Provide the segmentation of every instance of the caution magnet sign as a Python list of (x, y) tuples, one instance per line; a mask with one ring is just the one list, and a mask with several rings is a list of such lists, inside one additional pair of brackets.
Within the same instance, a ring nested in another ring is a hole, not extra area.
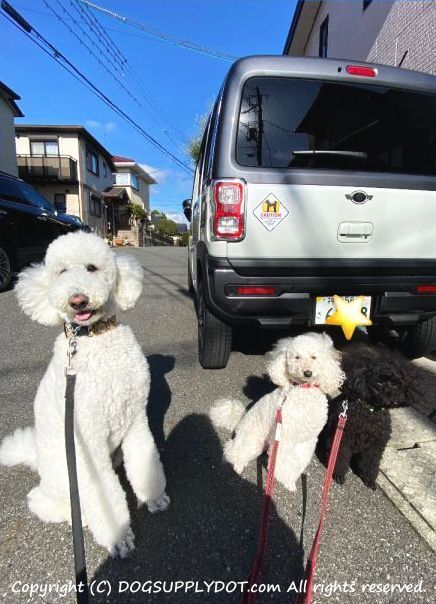
[(256, 207), (253, 213), (268, 231), (271, 231), (290, 213), (280, 200), (275, 195), (271, 193)]

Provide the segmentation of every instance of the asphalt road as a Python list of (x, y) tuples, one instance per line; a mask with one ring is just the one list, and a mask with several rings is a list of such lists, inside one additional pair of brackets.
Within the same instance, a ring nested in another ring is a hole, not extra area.
[[(227, 434), (215, 432), (206, 414), (211, 401), (227, 395), (247, 400), (260, 397), (268, 386), (263, 378), (264, 354), (277, 336), (254, 332), (238, 336), (228, 368), (218, 371), (203, 371), (196, 360), (196, 317), (186, 281), (187, 250), (175, 248), (148, 248), (129, 251), (140, 259), (146, 274), (143, 294), (136, 308), (121, 319), (132, 326), (151, 365), (152, 383), (149, 405), (150, 420), (166, 469), (171, 506), (165, 514), (151, 515), (129, 495), (136, 549), (129, 561), (113, 560), (86, 535), (89, 576), (101, 590), (111, 587), (112, 595), (98, 594), (92, 601), (121, 604), (149, 602), (230, 603), (241, 601), (237, 593), (207, 593), (205, 582), (223, 581), (231, 591), (233, 581), (245, 581), (255, 551), (265, 469), (253, 463), (241, 478), (221, 461), (221, 447)], [(392, 603), (433, 602), (434, 562), (430, 549), (380, 491), (368, 491), (355, 476), (350, 476), (343, 487), (334, 484), (320, 552), (316, 580), (319, 585), (313, 602)], [(0, 597), (6, 602), (75, 602), (73, 594), (63, 595), (73, 572), (70, 532), (68, 525), (45, 525), (31, 515), (26, 506), (26, 493), (37, 483), (37, 476), (26, 468), (0, 468)], [(32, 423), (32, 398), (50, 357), (52, 344), (58, 330), (39, 326), (21, 314), (12, 291), (0, 294), (0, 439), (17, 427)], [(293, 592), (285, 593), (293, 580), (298, 580), (317, 523), (324, 469), (315, 458), (296, 495), (291, 495), (277, 484), (271, 522), (269, 551), (263, 573), (264, 583), (280, 585), (280, 592), (259, 597), (258, 602), (292, 602)], [(197, 581), (197, 593), (176, 591), (174, 581)], [(149, 581), (166, 581), (167, 594), (148, 594)], [(28, 590), (33, 582), (44, 597), (11, 591)], [(133, 591), (144, 584), (145, 593), (120, 592), (129, 582)], [(397, 591), (406, 584), (411, 584), (416, 592)], [(371, 593), (386, 586), (394, 593)], [(43, 594), (50, 583), (53, 591)], [(211, 589), (222, 589), (220, 582)]]

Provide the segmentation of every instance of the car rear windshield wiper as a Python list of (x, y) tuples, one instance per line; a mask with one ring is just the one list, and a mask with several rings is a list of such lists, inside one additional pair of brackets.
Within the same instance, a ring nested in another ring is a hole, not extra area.
[(366, 152), (362, 152), (341, 150), (300, 150), (298, 151), (293, 151), (292, 154), (294, 156), (305, 155), (303, 156), (310, 155), (314, 156), (319, 155), (338, 155), (358, 158), (367, 159), (368, 155)]

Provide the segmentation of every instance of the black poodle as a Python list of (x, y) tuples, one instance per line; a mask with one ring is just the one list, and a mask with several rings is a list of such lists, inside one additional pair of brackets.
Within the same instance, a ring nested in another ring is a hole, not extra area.
[(343, 386), (341, 395), (330, 401), (328, 420), (320, 438), (321, 454), (325, 461), (332, 444), (339, 416), (342, 410), (344, 400), (348, 400), (348, 417), (338, 455), (334, 476), (336, 483), (343, 484), (349, 467), (361, 478), (365, 485), (375, 490), (376, 482), (383, 453), (391, 435), (391, 419), (389, 409), (413, 405), (419, 397), (417, 368), (399, 354), (385, 348), (363, 347), (355, 351), (345, 352), (343, 358), (343, 368), (346, 374), (346, 380)]

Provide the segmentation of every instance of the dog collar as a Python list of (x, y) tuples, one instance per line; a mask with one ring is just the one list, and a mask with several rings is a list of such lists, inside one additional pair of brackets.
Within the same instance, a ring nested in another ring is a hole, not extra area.
[(311, 384), (306, 382), (300, 383), (293, 382), (293, 386), (301, 388), (319, 388), (319, 385), (317, 384)]
[(78, 336), (86, 336), (91, 337), (99, 335), (116, 327), (117, 323), (116, 316), (113, 316), (108, 319), (104, 320), (102, 319), (89, 326), (80, 325), (74, 322), (64, 323), (64, 333), (67, 338), (71, 338), (73, 335)]

